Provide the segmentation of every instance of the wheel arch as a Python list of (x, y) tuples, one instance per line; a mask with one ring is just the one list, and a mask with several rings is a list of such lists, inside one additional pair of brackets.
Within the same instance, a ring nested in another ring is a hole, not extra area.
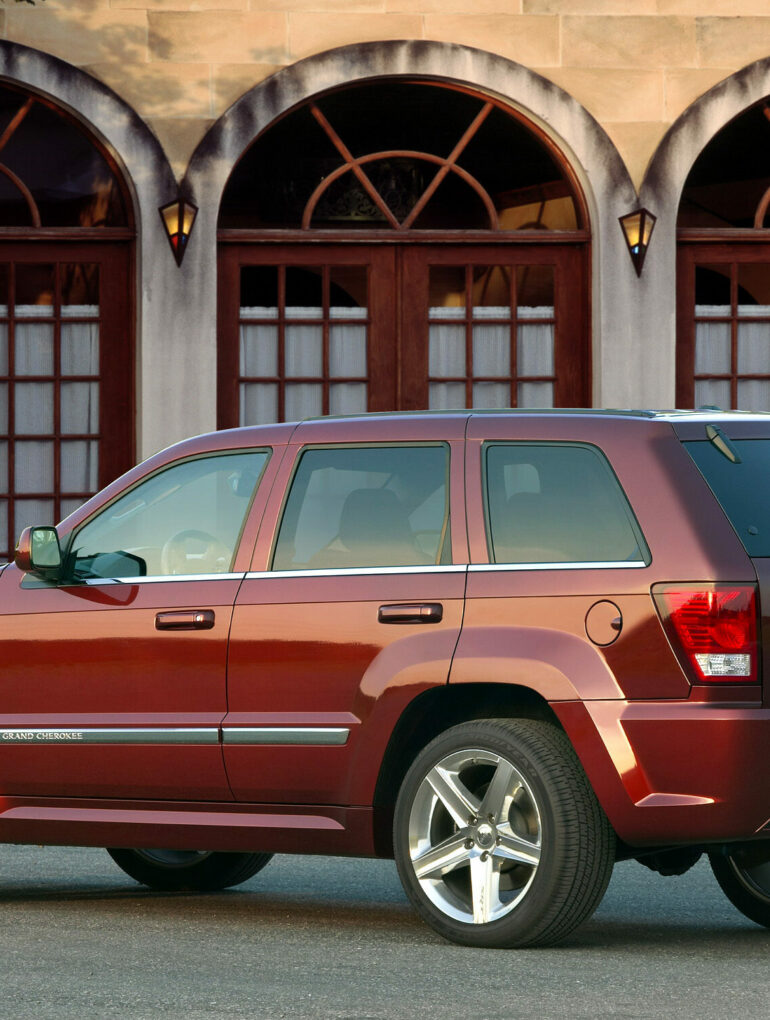
[(563, 729), (558, 718), (546, 700), (532, 688), (516, 684), (482, 683), (450, 684), (432, 688), (418, 695), (405, 707), (392, 731), (381, 763), (374, 794), (374, 842), (377, 856), (392, 857), (392, 826), (396, 798), (406, 773), (420, 750), (443, 731), (462, 722), (488, 718), (532, 718), (552, 723), (557, 729)]

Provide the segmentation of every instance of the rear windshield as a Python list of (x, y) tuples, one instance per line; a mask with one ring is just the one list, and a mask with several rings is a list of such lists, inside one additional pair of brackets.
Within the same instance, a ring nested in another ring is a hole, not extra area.
[(749, 555), (753, 557), (770, 557), (770, 439), (731, 440), (730, 449), (739, 457), (739, 463), (726, 455), (710, 441), (685, 442), (683, 445), (693, 459), (718, 500)]

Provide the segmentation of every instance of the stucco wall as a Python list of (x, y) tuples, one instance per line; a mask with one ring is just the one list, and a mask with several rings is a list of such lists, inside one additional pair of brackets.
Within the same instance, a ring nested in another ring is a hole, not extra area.
[(35, 6), (7, 2), (0, 12), (1, 36), (61, 57), (107, 83), (147, 121), (160, 139), (178, 177), (182, 174), (191, 154), (211, 123), (242, 94), (278, 69), (313, 54), (351, 43), (399, 39), (423, 39), (459, 43), (504, 56), (544, 75), (574, 97), (600, 122), (620, 153), (637, 188), (663, 134), (693, 100), (730, 73), (770, 53), (770, 6), (766, 0), (73, 0), (39, 0)]

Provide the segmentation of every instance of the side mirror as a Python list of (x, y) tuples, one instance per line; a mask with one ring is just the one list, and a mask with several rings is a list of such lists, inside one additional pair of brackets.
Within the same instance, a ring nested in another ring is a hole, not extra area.
[(61, 575), (62, 559), (57, 530), (53, 527), (27, 527), (22, 531), (15, 551), (14, 562), (19, 569), (25, 572), (30, 572), (47, 579), (55, 580)]

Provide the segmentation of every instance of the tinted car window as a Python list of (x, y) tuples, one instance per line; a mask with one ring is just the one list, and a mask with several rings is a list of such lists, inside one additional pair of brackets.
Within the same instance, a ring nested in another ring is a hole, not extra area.
[(620, 485), (603, 456), (595, 448), (577, 444), (511, 444), (489, 444), (486, 450), (485, 469), (489, 547), (492, 561), (499, 563), (541, 563), (638, 562), (646, 559), (646, 550)]
[(122, 496), (76, 533), (68, 552), (74, 579), (227, 573), (231, 568), (242, 526), (268, 455), (267, 451), (249, 451), (204, 457), (181, 462), (153, 475)]
[(770, 439), (730, 440), (729, 452), (736, 460), (719, 450), (719, 446), (707, 441), (687, 442), (683, 444), (714, 493), (749, 555), (756, 557), (770, 557)]
[(449, 449), (442, 445), (429, 446), (316, 448), (303, 453), (291, 485), (277, 540), (272, 569), (276, 570), (418, 565), (443, 562), (449, 550), (447, 486)]

